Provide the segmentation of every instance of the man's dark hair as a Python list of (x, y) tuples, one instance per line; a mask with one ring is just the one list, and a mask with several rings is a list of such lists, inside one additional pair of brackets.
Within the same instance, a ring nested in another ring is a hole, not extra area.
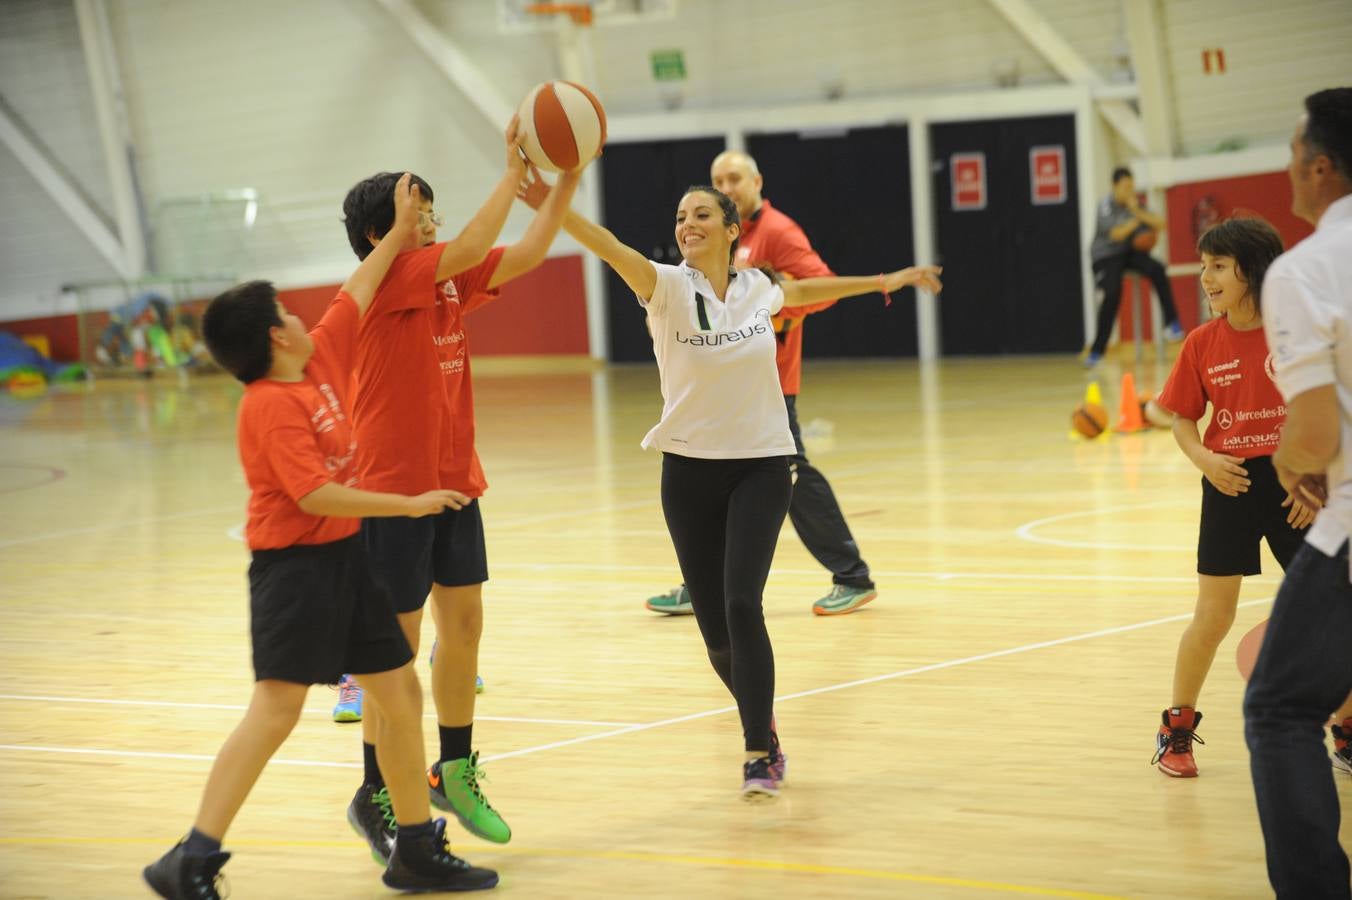
[(277, 311), (277, 295), (274, 285), (267, 281), (252, 281), (234, 287), (217, 296), (208, 306), (203, 315), (202, 330), (205, 342), (216, 363), (247, 385), (265, 376), (272, 366), (273, 359), (270, 329), (284, 325)]
[(1128, 178), (1132, 177), (1132, 173), (1130, 169), (1126, 167), (1117, 167), (1112, 172), (1112, 184), (1115, 185), (1124, 178)]
[(709, 185), (692, 185), (686, 189), (684, 196), (693, 193), (705, 193), (714, 197), (721, 211), (724, 226), (733, 225), (739, 226), (739, 236), (732, 241), (730, 249), (730, 262), (734, 257), (740, 241), (740, 231), (741, 223), (739, 213), (734, 202), (726, 195)]
[[(394, 189), (402, 173), (381, 172), (358, 183), (349, 190), (343, 205), (344, 221), (350, 243), (358, 258), (364, 260), (374, 248), (368, 239), (368, 235), (380, 240), (394, 224)], [(427, 183), (417, 175), (412, 175), (411, 182), (419, 187), (422, 199), (430, 203), (434, 201), (433, 191)]]
[(1214, 225), (1200, 236), (1197, 247), (1199, 253), (1233, 258), (1239, 274), (1247, 285), (1257, 313), (1261, 315), (1261, 290), (1266, 271), (1284, 250), (1281, 238), (1275, 228), (1264, 219), (1253, 216), (1232, 218)]
[(1307, 161), (1320, 154), (1328, 156), (1334, 167), (1346, 181), (1352, 182), (1352, 88), (1344, 87), (1323, 90), (1308, 96), (1304, 100), (1307, 116), (1304, 138)]

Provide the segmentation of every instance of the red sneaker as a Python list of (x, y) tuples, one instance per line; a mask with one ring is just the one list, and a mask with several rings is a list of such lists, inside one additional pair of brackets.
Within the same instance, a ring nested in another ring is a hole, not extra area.
[(1346, 773), (1352, 776), (1352, 718), (1347, 718), (1339, 725), (1332, 726), (1335, 748), (1333, 759), (1333, 764), (1336, 769)]
[(1204, 745), (1203, 740), (1195, 734), (1195, 729), (1202, 719), (1202, 714), (1191, 708), (1173, 708), (1164, 710), (1162, 714), (1162, 724), (1157, 735), (1157, 750), (1151, 762), (1167, 775), (1175, 777), (1197, 777), (1198, 771), (1192, 750), (1193, 741)]

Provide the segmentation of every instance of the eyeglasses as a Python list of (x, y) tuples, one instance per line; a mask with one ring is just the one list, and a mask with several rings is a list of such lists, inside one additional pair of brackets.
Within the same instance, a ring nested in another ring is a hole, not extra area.
[(418, 224), (420, 228), (427, 228), (429, 224), (434, 227), (439, 227), (444, 224), (444, 220), (440, 215), (433, 212), (420, 212), (418, 216)]

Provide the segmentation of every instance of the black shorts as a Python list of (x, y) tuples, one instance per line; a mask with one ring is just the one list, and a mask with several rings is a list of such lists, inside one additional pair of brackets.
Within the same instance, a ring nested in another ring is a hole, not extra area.
[(1241, 464), (1247, 471), (1251, 483), (1247, 492), (1234, 497), (1223, 494), (1203, 476), (1198, 546), (1198, 574), (1213, 576), (1252, 575), (1261, 573), (1259, 540), (1266, 538), (1270, 550), (1284, 570), (1303, 542), (1306, 529), (1295, 529), (1286, 520), (1290, 510), (1281, 506), (1287, 495), (1277, 478), (1269, 455), (1244, 460)]
[(394, 607), (402, 614), (423, 608), (433, 583), (453, 587), (481, 584), (488, 580), (483, 522), (477, 497), (460, 510), (447, 509), (437, 515), (418, 518), (399, 517), (371, 518), (362, 521), (362, 536), (377, 577), (390, 591)]
[(256, 680), (273, 679), (303, 684), (335, 684), (344, 673), (366, 674), (393, 670), (414, 658), (388, 594), (375, 580), (358, 534), (337, 542), (253, 551), (249, 572), (253, 661)]

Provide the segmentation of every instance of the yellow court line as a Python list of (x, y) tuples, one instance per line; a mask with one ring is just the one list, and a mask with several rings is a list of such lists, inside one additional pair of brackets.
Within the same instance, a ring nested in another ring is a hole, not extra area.
[[(579, 858), (597, 860), (633, 861), (821, 875), (841, 876), (960, 888), (982, 891), (1044, 897), (1071, 898), (1075, 900), (1129, 900), (1122, 896), (1065, 889), (881, 870), (752, 859), (705, 857), (632, 851), (600, 851), (559, 848), (524, 848), (476, 845), (473, 852), (476, 858), (498, 854), (544, 857)], [(84, 837), (0, 837), (0, 846), (53, 846), (67, 844), (109, 844), (162, 846), (166, 841), (152, 838)], [(323, 841), (246, 839), (228, 842), (233, 846), (336, 848), (351, 848), (355, 841)]]

